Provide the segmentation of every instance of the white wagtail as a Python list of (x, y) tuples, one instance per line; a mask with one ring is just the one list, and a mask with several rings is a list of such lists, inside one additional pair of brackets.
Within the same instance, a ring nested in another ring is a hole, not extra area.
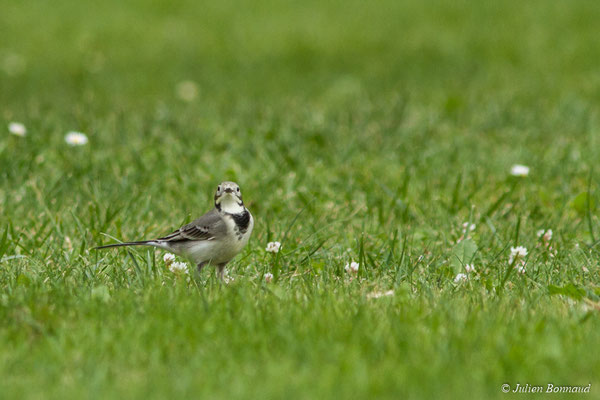
[(243, 248), (247, 244), (253, 229), (254, 223), (253, 217), (243, 203), (240, 188), (235, 182), (221, 182), (217, 189), (214, 198), (215, 207), (201, 217), (166, 236), (157, 239), (113, 244), (96, 247), (98, 249), (126, 246), (142, 245), (157, 247), (187, 258), (195, 263), (200, 271), (206, 264), (217, 265), (219, 272), (219, 277), (223, 279), (224, 270), (227, 263), (233, 259)]

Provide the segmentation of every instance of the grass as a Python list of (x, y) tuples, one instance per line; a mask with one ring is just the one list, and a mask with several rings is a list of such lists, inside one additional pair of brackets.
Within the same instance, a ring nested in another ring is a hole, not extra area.
[[(27, 137), (0, 134), (0, 394), (13, 398), (502, 398), (501, 385), (589, 385), (592, 397), (600, 398), (600, 362), (595, 351), (600, 345), (600, 293), (598, 197), (600, 47), (596, 29), (600, 6), (592, 1), (377, 2), (218, 2), (132, 2), (4, 2), (0, 20), (0, 122), (21, 121), (28, 127)], [(103, 243), (160, 236), (210, 209), (216, 184), (228, 178), (239, 183), (257, 224), (248, 247), (228, 267), (234, 282), (221, 286), (210, 269), (189, 282), (165, 269), (161, 252), (143, 249), (96, 252), (90, 248)], [(520, 275), (508, 263), (511, 245), (528, 248), (526, 272)], [(190, 102), (178, 98), (176, 86), (191, 79), (199, 92)], [(68, 147), (63, 136), (72, 129), (88, 134), (87, 146)], [(531, 166), (529, 177), (515, 178), (508, 173), (515, 163)], [(553, 229), (552, 252), (535, 233), (541, 229)], [(453, 282), (467, 262), (477, 268), (467, 281)], [(469, 238), (458, 243), (465, 220), (477, 225)], [(284, 242), (277, 257), (264, 251), (268, 241)], [(353, 260), (361, 264), (357, 277), (345, 273), (344, 265)], [(369, 293), (394, 290), (393, 296), (370, 298)], [(269, 271), (276, 277), (267, 285), (262, 276)]]

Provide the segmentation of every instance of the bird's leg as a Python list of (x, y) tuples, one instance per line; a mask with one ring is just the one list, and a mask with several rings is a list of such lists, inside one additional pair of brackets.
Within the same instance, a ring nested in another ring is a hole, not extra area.
[(218, 276), (220, 280), (221, 281), (223, 282), (224, 281), (224, 277), (225, 267), (227, 264), (228, 263), (222, 263), (217, 265), (218, 271)]
[(198, 263), (197, 266), (198, 273), (200, 273), (203, 267), (207, 264), (209, 263), (207, 262), (200, 262), (202, 263)]

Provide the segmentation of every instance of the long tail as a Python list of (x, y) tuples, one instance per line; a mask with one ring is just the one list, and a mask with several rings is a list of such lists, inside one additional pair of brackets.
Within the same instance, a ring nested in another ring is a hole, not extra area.
[(112, 244), (95, 247), (92, 249), (96, 250), (110, 248), (126, 246), (133, 246), (148, 245), (152, 246), (155, 241), (149, 240), (144, 240), (146, 241), (141, 241), (122, 243)]

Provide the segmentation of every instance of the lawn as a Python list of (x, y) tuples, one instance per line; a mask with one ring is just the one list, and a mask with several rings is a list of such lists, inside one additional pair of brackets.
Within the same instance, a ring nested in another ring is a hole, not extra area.
[[(600, 79), (599, 2), (589, 0), (407, 1), (220, 1), (4, 1), (0, 13), (0, 398), (13, 399), (200, 398), (219, 399), (525, 398), (533, 394), (503, 394), (502, 386), (592, 385), (586, 397), (600, 398), (600, 224), (597, 207), (600, 191)], [(257, 223), (248, 246), (228, 265), (228, 283), (220, 283), (212, 267), (190, 277), (168, 270), (161, 251), (140, 248), (94, 251), (101, 244), (163, 236), (213, 207), (214, 190), (222, 180), (236, 180)], [(70, 131), (85, 133), (88, 143), (69, 146), (64, 137)], [(273, 240), (283, 243), (278, 254), (264, 250)], [(528, 173), (510, 174), (514, 164), (528, 166)], [(360, 264), (357, 273), (344, 269), (353, 262)], [(14, 121), (25, 125), (24, 136), (12, 125)], [(515, 257), (510, 248), (527, 248)]]

